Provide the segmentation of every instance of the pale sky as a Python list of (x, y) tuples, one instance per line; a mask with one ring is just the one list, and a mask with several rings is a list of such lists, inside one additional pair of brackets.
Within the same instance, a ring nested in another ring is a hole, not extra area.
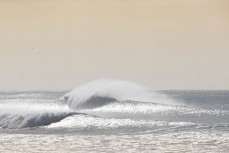
[(74, 88), (81, 84), (101, 78), (111, 78), (132, 81), (142, 85), (147, 86), (153, 89), (229, 89), (229, 0), (0, 0), (0, 90), (10, 90), (49, 89), (53, 90), (70, 89)]

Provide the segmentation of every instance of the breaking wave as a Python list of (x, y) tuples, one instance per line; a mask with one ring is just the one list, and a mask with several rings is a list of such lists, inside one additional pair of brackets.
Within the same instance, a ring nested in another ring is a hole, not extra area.
[(59, 105), (57, 104), (52, 104), (44, 103), (46, 104), (39, 103), (19, 102), (3, 102), (5, 103), (0, 103), (0, 127), (3, 128), (12, 128), (10, 129), (17, 128), (21, 128), (34, 127), (39, 126), (48, 125), (52, 123), (57, 122), (75, 113), (76, 112), (72, 112), (68, 107)]
[(117, 102), (137, 101), (140, 102), (152, 102), (168, 104), (178, 104), (164, 95), (154, 92), (150, 91), (149, 89), (128, 81), (121, 81), (109, 79), (101, 79), (79, 87), (72, 91), (66, 94), (64, 97), (66, 101), (61, 101), (60, 99), (49, 101), (45, 101), (45, 99), (42, 99), (42, 95), (43, 94), (39, 93), (40, 100), (35, 93), (35, 99), (32, 93), (25, 94), (20, 94), (20, 98), (15, 99), (15, 95), (13, 94), (12, 98), (6, 99), (2, 102), (0, 102), (0, 128), (23, 128), (41, 126), (48, 125), (55, 122), (58, 122), (67, 117), (79, 113), (85, 113), (81, 110), (89, 109), (93, 110), (93, 109)]
[(131, 82), (127, 81), (123, 81), (108, 79), (101, 79), (95, 81), (79, 87), (72, 91), (66, 94), (64, 97), (67, 101), (68, 104), (71, 109), (75, 109), (92, 108), (99, 107), (110, 103), (113, 102), (120, 101), (118, 102), (129, 101), (150, 102), (158, 103), (163, 104), (176, 104), (174, 105), (180, 104), (167, 97), (166, 95), (160, 94), (156, 92), (150, 91), (150, 89), (143, 87)]
[(71, 115), (71, 113), (59, 113), (61, 114), (53, 113), (46, 113), (42, 114), (28, 114), (24, 115), (16, 114), (5, 114), (0, 116), (0, 127), (5, 128), (15, 129), (16, 128), (23, 128), (32, 127), (43, 126), (48, 125), (52, 123), (58, 122), (67, 117)]
[[(123, 125), (129, 127), (132, 123), (139, 127), (142, 124), (147, 125), (143, 128), (148, 129), (148, 123), (144, 122), (149, 120), (149, 128), (157, 121), (162, 121), (166, 123), (171, 121), (179, 123), (182, 122), (211, 124), (228, 123), (229, 111), (226, 111), (214, 109), (206, 109), (184, 105), (184, 103), (175, 101), (166, 95), (153, 91), (148, 88), (140, 86), (134, 83), (127, 81), (123, 81), (108, 79), (100, 79), (77, 88), (66, 94), (62, 92), (63, 93), (54, 97), (58, 99), (53, 100), (53, 93), (42, 92), (36, 93), (30, 92), (20, 93), (20, 97), (15, 97), (15, 93), (8, 94), (1, 99), (0, 96), (0, 128), (7, 128), (11, 129), (20, 128), (28, 128), (48, 125), (49, 128), (56, 127), (74, 127), (73, 125), (81, 127), (85, 127), (86, 125), (97, 128), (97, 126), (90, 126), (101, 122), (99, 125), (110, 127), (114, 123), (114, 127), (118, 126), (123, 127)], [(124, 124), (123, 121), (127, 122), (131, 124)], [(103, 124), (103, 121), (107, 121), (107, 124)], [(50, 99), (46, 98), (50, 96)]]

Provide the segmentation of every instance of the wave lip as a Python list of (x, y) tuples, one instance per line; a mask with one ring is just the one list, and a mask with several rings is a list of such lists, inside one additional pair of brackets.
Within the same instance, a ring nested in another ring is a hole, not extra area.
[(75, 109), (76, 109), (99, 107), (103, 105), (109, 104), (109, 103), (118, 101), (121, 102), (131, 100), (129, 101), (150, 102), (169, 104), (178, 104), (166, 96), (158, 93), (150, 91), (150, 89), (143, 87), (131, 82), (127, 81), (122, 81), (110, 79), (100, 79), (79, 87), (72, 91), (66, 94), (64, 97), (68, 104), (70, 108)]

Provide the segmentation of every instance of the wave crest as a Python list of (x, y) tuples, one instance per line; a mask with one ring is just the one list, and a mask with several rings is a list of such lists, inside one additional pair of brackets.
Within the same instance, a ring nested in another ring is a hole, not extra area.
[(68, 93), (64, 96), (70, 108), (75, 109), (89, 108), (94, 107), (98, 107), (117, 101), (123, 102), (124, 101), (128, 101), (151, 102), (167, 104), (177, 104), (177, 103), (166, 96), (162, 94), (160, 94), (154, 91), (150, 91), (149, 89), (128, 81), (122, 81), (110, 79), (100, 79), (79, 87), (72, 91)]
[(0, 103), (0, 127), (3, 128), (8, 128), (12, 129), (19, 128), (24, 128), (48, 125), (52, 123), (57, 122), (71, 115), (75, 114), (75, 112), (69, 110), (69, 108), (58, 104), (53, 103), (49, 103), (43, 104), (45, 103), (39, 103), (21, 102), (17, 101), (19, 102), (10, 102)]

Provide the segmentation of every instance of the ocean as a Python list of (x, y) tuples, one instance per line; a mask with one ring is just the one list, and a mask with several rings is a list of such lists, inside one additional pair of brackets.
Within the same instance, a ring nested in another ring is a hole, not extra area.
[(51, 153), (96, 152), (124, 152), (187, 152), (210, 153), (221, 152), (225, 153), (229, 151), (229, 91), (179, 90), (164, 90), (160, 91), (148, 90), (139, 87), (134, 84), (125, 82), (113, 83), (108, 85), (105, 83), (98, 82), (82, 86), (72, 91), (4, 91), (0, 92), (0, 153), (24, 153), (47, 152)]

